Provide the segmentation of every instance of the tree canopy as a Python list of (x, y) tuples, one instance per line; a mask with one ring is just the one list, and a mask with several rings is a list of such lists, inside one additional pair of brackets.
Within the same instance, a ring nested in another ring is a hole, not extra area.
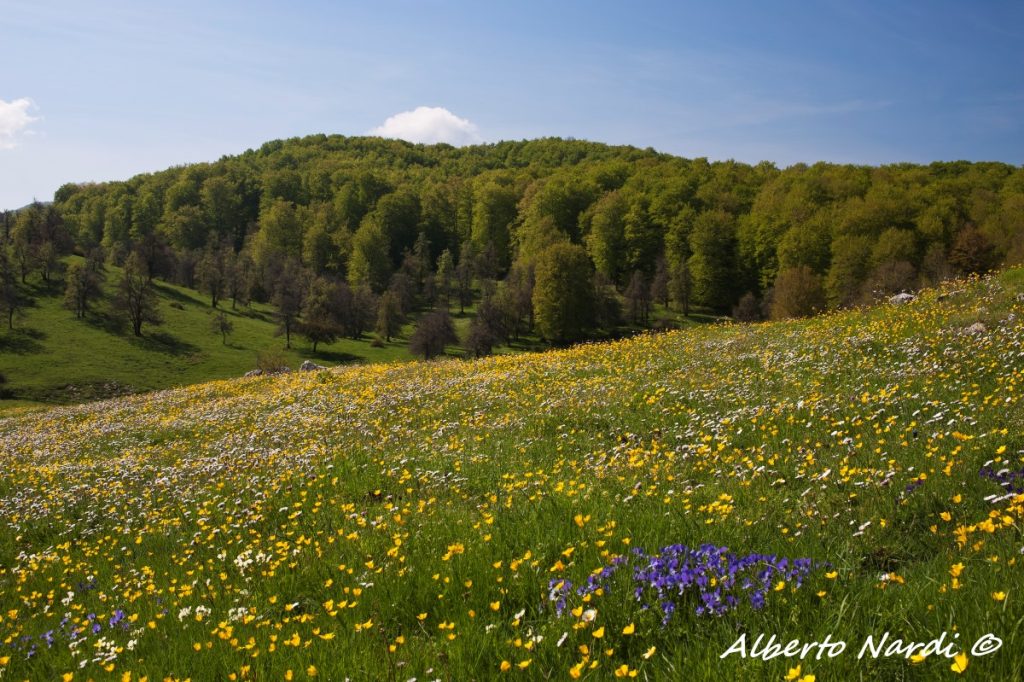
[[(512, 270), (540, 266), (571, 244), (573, 272), (596, 271), (620, 296), (630, 289), (634, 300), (663, 299), (687, 313), (692, 305), (713, 312), (730, 312), (745, 293), (766, 298), (783, 272), (816, 276), (828, 306), (857, 304), (874, 282), (927, 282), (942, 273), (979, 271), (1024, 254), (1024, 169), (1001, 163), (944, 162), (927, 165), (899, 164), (875, 167), (821, 163), (780, 168), (766, 162), (757, 165), (681, 158), (651, 150), (574, 140), (548, 139), (469, 146), (425, 145), (374, 138), (315, 135), (271, 142), (238, 155), (107, 183), (62, 186), (52, 204), (18, 214), (6, 238), (11, 269), (20, 281), (34, 271), (47, 279), (58, 255), (73, 247), (82, 254), (101, 244), (118, 265), (132, 252), (142, 254), (149, 275), (207, 289), (215, 306), (219, 297), (295, 303), (296, 294), (281, 295), (282, 272), (308, 271), (305, 282), (322, 276), (376, 296), (389, 290), (406, 313), (411, 297), (432, 305), (437, 296), (466, 308), (474, 282), (504, 281)], [(287, 337), (300, 305), (283, 317)], [(532, 293), (534, 303), (548, 295)]]

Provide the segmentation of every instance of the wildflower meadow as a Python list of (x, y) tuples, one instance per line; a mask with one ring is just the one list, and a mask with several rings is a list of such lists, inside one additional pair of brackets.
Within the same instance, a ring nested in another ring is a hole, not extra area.
[[(734, 679), (819, 680), (880, 679), (1021, 679), (1024, 675), (1024, 436), (1024, 270), (948, 284), (913, 301), (783, 323), (710, 325), (533, 355), (357, 367), (219, 382), (0, 418), (0, 680), (206, 680)], [(828, 639), (847, 643), (841, 654), (820, 644)]]

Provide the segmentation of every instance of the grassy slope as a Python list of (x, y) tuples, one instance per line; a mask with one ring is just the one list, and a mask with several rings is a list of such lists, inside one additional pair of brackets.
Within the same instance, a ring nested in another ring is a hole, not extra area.
[[(537, 355), (353, 369), (208, 384), (0, 420), (0, 636), (12, 678), (54, 679), (94, 655), (99, 637), (126, 647), (107, 664), (89, 662), (78, 677), (135, 673), (197, 679), (306, 677), (312, 664), (325, 679), (488, 679), (502, 674), (525, 679), (566, 678), (580, 662), (588, 679), (609, 679), (624, 666), (647, 679), (781, 679), (797, 661), (719, 659), (740, 632), (820, 641), (829, 632), (852, 649), (836, 659), (802, 662), (819, 680), (952, 678), (949, 660), (856, 659), (860, 644), (869, 633), (925, 640), (955, 629), (967, 643), (990, 631), (1005, 639), (1003, 650), (989, 657), (970, 656), (967, 674), (980, 680), (1024, 677), (1024, 573), (1020, 568), (1024, 498), (990, 501), (1005, 490), (977, 473), (987, 460), (1015, 471), (1024, 466), (1024, 325), (1014, 295), (1024, 289), (1024, 273), (1014, 270), (994, 280), (950, 285), (961, 290), (941, 302), (933, 291), (911, 305), (841, 313), (801, 322), (701, 328)], [(634, 549), (707, 543), (819, 562), (803, 584), (772, 579), (763, 610), (742, 606), (720, 617), (696, 616), (694, 594), (677, 598), (678, 611), (664, 627), (658, 607), (639, 610), (625, 569), (609, 591), (584, 601), (574, 595), (560, 618), (547, 598), (550, 579), (576, 583)], [(89, 629), (102, 623), (83, 645), (69, 646), (68, 629)], [(577, 607), (597, 610), (592, 623), (570, 612)], [(988, 326), (982, 335), (963, 333), (977, 320)], [(130, 625), (108, 625), (120, 608)], [(40, 638), (55, 629), (52, 649)]]
[[(108, 305), (102, 303), (85, 321), (76, 320), (62, 305), (62, 291), (59, 283), (49, 287), (38, 281), (29, 289), (35, 303), (17, 323), (15, 331), (0, 330), (0, 368), (18, 400), (0, 400), (0, 411), (47, 403), (78, 402), (122, 393), (166, 388), (241, 375), (255, 367), (258, 351), (281, 350), (294, 368), (307, 358), (328, 366), (358, 362), (387, 362), (412, 360), (405, 342), (413, 326), (407, 325), (402, 335), (383, 347), (372, 347), (369, 335), (360, 340), (342, 339), (332, 344), (321, 344), (314, 355), (305, 339), (294, 337), (291, 351), (284, 351), (284, 339), (274, 335), (276, 326), (270, 306), (255, 304), (250, 309), (230, 310), (230, 301), (221, 306), (229, 315), (235, 327), (226, 344), (209, 329), (211, 309), (207, 298), (195, 291), (163, 283), (157, 285), (159, 308), (164, 321), (161, 326), (144, 326), (144, 338), (136, 338), (112, 320)], [(112, 291), (120, 270), (109, 268), (107, 290)], [(460, 330), (469, 324), (467, 316), (455, 320)]]
[[(14, 399), (0, 401), (0, 413), (52, 403), (71, 403), (239, 376), (254, 368), (258, 351), (281, 350), (293, 368), (307, 358), (326, 366), (355, 363), (408, 361), (413, 359), (406, 344), (414, 325), (411, 320), (397, 338), (381, 347), (371, 346), (371, 334), (359, 340), (341, 339), (332, 344), (320, 344), (315, 354), (306, 340), (294, 335), (290, 352), (284, 350), (284, 338), (276, 336), (271, 306), (258, 304), (233, 312), (229, 301), (221, 304), (235, 326), (226, 346), (209, 328), (211, 311), (207, 298), (196, 291), (160, 282), (157, 287), (162, 326), (144, 326), (144, 338), (135, 338), (116, 321), (107, 304), (101, 302), (85, 321), (77, 320), (62, 305), (62, 283), (46, 284), (32, 280), (28, 292), (35, 301), (12, 331), (0, 328), (0, 371), (6, 375)], [(495, 349), (500, 354), (540, 349), (541, 345), (535, 337), (526, 337), (515, 345)], [(475, 309), (470, 306), (464, 315), (455, 315), (456, 330), (463, 338)], [(111, 267), (108, 271), (107, 293), (112, 292), (121, 270)], [(451, 346), (449, 353), (462, 356), (462, 348)], [(710, 319), (697, 315), (687, 322)]]

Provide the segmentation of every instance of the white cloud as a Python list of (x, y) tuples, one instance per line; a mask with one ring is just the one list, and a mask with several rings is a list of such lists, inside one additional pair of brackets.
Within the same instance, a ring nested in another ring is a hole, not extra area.
[(380, 126), (370, 131), (370, 135), (407, 140), (414, 143), (432, 144), (442, 142), (458, 146), (482, 142), (477, 126), (468, 120), (457, 116), (445, 108), (420, 106), (413, 110), (399, 113), (390, 117)]
[(10, 149), (16, 145), (20, 136), (25, 133), (29, 125), (38, 119), (29, 114), (29, 110), (35, 108), (34, 104), (29, 98), (21, 98), (8, 102), (0, 99), (0, 149)]

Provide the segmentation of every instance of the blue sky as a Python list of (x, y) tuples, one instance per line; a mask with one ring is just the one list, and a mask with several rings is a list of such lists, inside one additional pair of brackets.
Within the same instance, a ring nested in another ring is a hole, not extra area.
[(689, 157), (777, 162), (780, 166), (820, 160), (874, 164), (958, 159), (1024, 162), (1024, 2), (534, 2), (193, 2), (0, 0), (0, 210), (48, 198), (62, 182), (123, 179), (137, 173), (237, 153), (271, 139), (324, 132), (357, 135), (371, 132), (460, 142), (559, 136), (649, 147)]

